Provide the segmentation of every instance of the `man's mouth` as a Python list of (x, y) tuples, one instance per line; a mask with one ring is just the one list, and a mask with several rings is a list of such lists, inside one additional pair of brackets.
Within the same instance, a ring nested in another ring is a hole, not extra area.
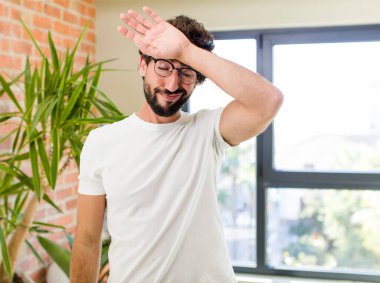
[(184, 92), (180, 90), (178, 90), (174, 92), (162, 91), (156, 91), (157, 95), (158, 94), (166, 100), (170, 101), (174, 101), (178, 99), (179, 98), (184, 95)]
[(171, 101), (178, 100), (176, 99), (182, 95), (180, 94), (170, 94), (160, 93), (164, 99)]

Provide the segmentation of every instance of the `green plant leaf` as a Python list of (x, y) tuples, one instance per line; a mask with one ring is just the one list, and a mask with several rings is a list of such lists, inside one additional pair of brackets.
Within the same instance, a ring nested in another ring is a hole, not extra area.
[[(4, 142), (6, 140), (18, 130), (16, 129), (15, 129), (11, 131), (6, 135), (0, 139), (0, 143)], [(1, 119), (0, 121), (1, 123)]]
[(8, 173), (8, 174), (15, 175), (14, 171), (10, 168), (5, 165), (4, 165), (0, 163), (0, 170), (2, 170)]
[(30, 112), (29, 113), (29, 115), (30, 115), (32, 107), (31, 106), (29, 93), (30, 91), (30, 87), (32, 78), (30, 69), (30, 65), (29, 56), (27, 56), (24, 70), (24, 90), (25, 104), (26, 113)]
[(51, 53), (53, 64), (54, 69), (59, 69), (60, 67), (57, 52), (53, 41), (51, 35), (50, 30), (48, 33), (48, 39)]
[(35, 129), (38, 123), (41, 122), (41, 117), (48, 108), (49, 107), (52, 100), (53, 100), (52, 97), (50, 97), (36, 107), (38, 108), (37, 109), (32, 122), (29, 127), (28, 136), (29, 139), (35, 131)]
[(23, 109), (22, 108), (18, 102), (18, 101), (15, 95), (11, 89), (10, 86), (11, 85), (7, 83), (3, 77), (3, 76), (0, 75), (0, 82), (4, 90), (8, 95), (11, 100), (20, 112), (23, 113)]
[(83, 80), (75, 89), (68, 102), (62, 114), (61, 119), (62, 122), (66, 120), (66, 119), (70, 114), (75, 104), (80, 96), (83, 92), (84, 91), (83, 87), (85, 83), (85, 80)]
[(105, 100), (110, 107), (110, 111), (114, 112), (114, 115), (121, 115), (119, 116), (123, 115), (123, 113), (119, 111), (117, 107), (109, 98), (104, 92), (98, 89), (97, 90), (97, 91), (100, 95)]
[(57, 225), (49, 223), (36, 221), (33, 221), (33, 224), (39, 226), (45, 226), (54, 228), (65, 229), (65, 227), (61, 225)]
[(34, 190), (36, 194), (38, 199), (42, 198), (41, 197), (41, 190), (39, 173), (38, 164), (38, 157), (37, 153), (36, 146), (35, 142), (31, 142), (29, 145), (30, 151), (30, 156), (32, 171), (33, 175), (32, 177), (34, 188)]
[(92, 80), (91, 86), (88, 95), (88, 99), (90, 99), (94, 97), (96, 92), (98, 83), (102, 68), (102, 65), (99, 65), (95, 74)]
[(51, 199), (48, 195), (49, 194), (44, 194), (43, 199), (58, 211), (58, 212), (63, 213), (63, 212)]
[(18, 182), (18, 183), (12, 185), (4, 189), (0, 188), (0, 196), (3, 196), (17, 194), (21, 192), (24, 185), (22, 182)]
[(22, 122), (21, 122), (18, 127), (17, 132), (12, 144), (12, 153), (16, 153), (15, 152), (17, 145), (19, 145), (18, 141), (19, 142), (20, 133), (22, 128)]
[(7, 162), (19, 161), (24, 160), (29, 158), (29, 153), (22, 153), (24, 154), (11, 155), (11, 158), (3, 160), (3, 161), (9, 163)]
[(29, 192), (27, 191), (20, 191), (17, 195), (16, 199), (13, 206), (12, 214), (12, 220), (11, 218), (12, 223), (17, 223), (21, 214), (23, 208), (29, 195)]
[(0, 243), (2, 258), (2, 260), (4, 264), (4, 266), (9, 278), (11, 278), (13, 277), (13, 273), (11, 263), (8, 249), (4, 233), (3, 234), (3, 229), (0, 225)]
[(45, 146), (41, 137), (37, 139), (38, 151), (41, 162), (42, 163), (46, 178), (47, 178), (49, 185), (52, 185), (51, 178), (51, 171), (49, 162), (46, 151)]
[(28, 240), (25, 240), (25, 241), (27, 245), (31, 250), (32, 252), (38, 260), (41, 264), (42, 263), (43, 266), (46, 267), (46, 264), (35, 248), (33, 246)]
[(56, 184), (58, 173), (58, 167), (60, 159), (60, 134), (57, 128), (53, 128), (55, 129), (52, 129), (52, 138), (51, 136), (53, 143), (52, 155), (51, 168), (51, 175), (52, 189), (54, 189)]
[(23, 26), (33, 43), (36, 48), (40, 54), (43, 58), (47, 58), (46, 57), (40, 48), (30, 31), (27, 27), (25, 23), (24, 23), (21, 18), (20, 20)]
[(71, 253), (70, 252), (54, 242), (44, 237), (40, 236), (36, 237), (41, 245), (49, 255), (57, 264), (67, 276), (69, 278), (70, 271), (70, 267)]

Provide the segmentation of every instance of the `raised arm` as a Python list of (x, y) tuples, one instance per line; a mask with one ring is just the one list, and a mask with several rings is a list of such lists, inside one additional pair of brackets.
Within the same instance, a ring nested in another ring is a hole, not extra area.
[(271, 83), (261, 76), (239, 65), (197, 47), (190, 44), (180, 61), (190, 65), (210, 79), (224, 91), (235, 99), (225, 108), (222, 114), (220, 125), (220, 132), (224, 139), (232, 145), (238, 144), (262, 132), (270, 123), (273, 119), (281, 105), (283, 100), (283, 96), (280, 90), (275, 87)]
[(77, 226), (74, 241), (73, 251), (71, 259), (70, 274), (70, 283), (96, 283), (98, 279), (100, 264), (101, 240), (101, 235), (103, 224), (105, 205), (105, 196), (103, 195), (98, 196), (88, 195), (83, 195), (79, 194), (77, 202)]
[(131, 9), (127, 14), (120, 15), (129, 28), (119, 27), (119, 31), (126, 37), (134, 42), (143, 53), (156, 58), (169, 59), (175, 59), (195, 69), (207, 77), (220, 87), (223, 91), (235, 98), (224, 110), (221, 118), (220, 131), (224, 139), (233, 146), (262, 132), (272, 121), (283, 101), (283, 94), (268, 81), (259, 75), (239, 65), (219, 57), (212, 53), (198, 47), (191, 43), (182, 32), (163, 20), (151, 8), (143, 7), (144, 12), (152, 19), (152, 23)]

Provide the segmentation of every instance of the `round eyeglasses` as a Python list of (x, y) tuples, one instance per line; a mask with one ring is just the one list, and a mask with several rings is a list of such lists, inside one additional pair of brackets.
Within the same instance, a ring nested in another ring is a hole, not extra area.
[(195, 70), (189, 67), (181, 67), (177, 68), (169, 61), (162, 59), (156, 59), (152, 57), (151, 57), (153, 60), (155, 64), (154, 66), (154, 70), (156, 74), (162, 77), (166, 77), (170, 75), (173, 71), (175, 68), (178, 72), (179, 79), (181, 83), (190, 85), (196, 81), (198, 74)]

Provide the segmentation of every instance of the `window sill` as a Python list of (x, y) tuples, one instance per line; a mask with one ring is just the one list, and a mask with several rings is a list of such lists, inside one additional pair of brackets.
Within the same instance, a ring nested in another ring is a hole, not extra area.
[[(238, 274), (236, 275), (237, 281), (239, 283), (351, 283), (353, 281), (341, 281), (320, 279), (298, 278), (291, 277), (277, 276), (276, 276), (254, 275), (250, 274)], [(355, 283), (361, 283), (356, 281), (355, 281)]]

